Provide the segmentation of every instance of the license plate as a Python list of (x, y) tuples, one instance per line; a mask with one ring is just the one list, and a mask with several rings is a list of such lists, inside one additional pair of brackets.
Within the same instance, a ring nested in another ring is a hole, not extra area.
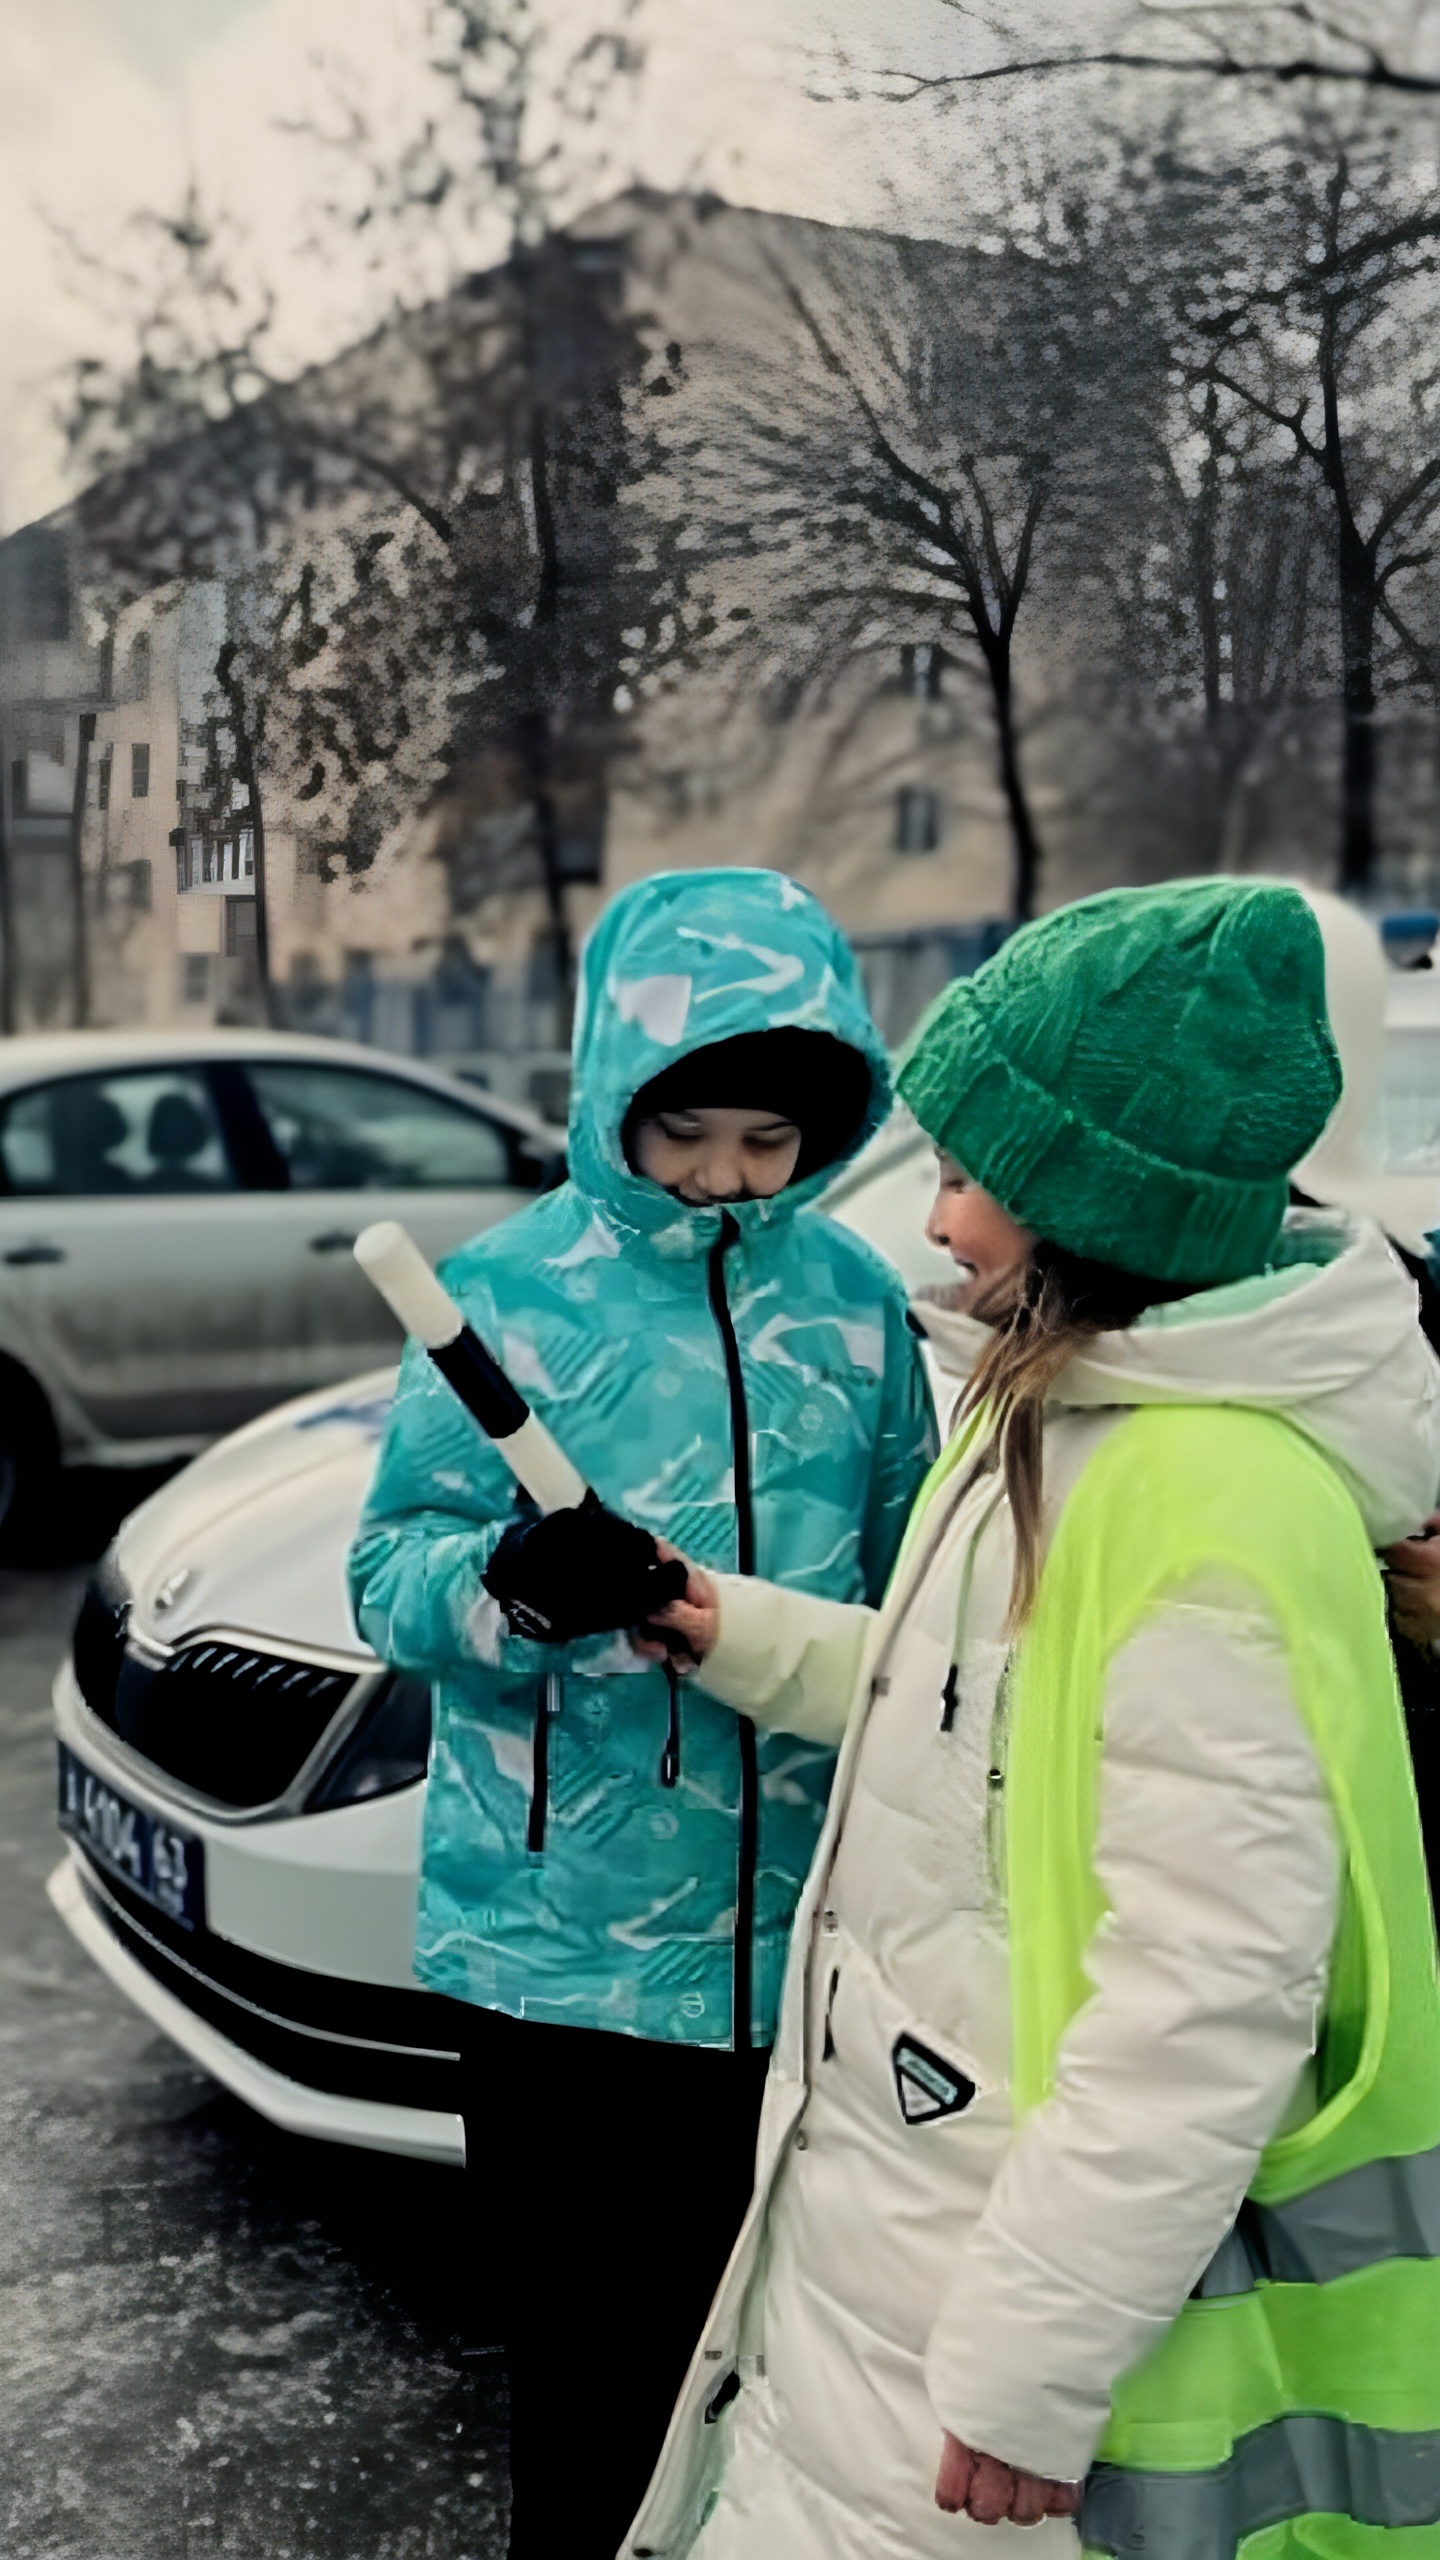
[(91, 1771), (62, 1743), (58, 1745), (60, 1829), (80, 1842), (92, 1858), (173, 1920), (192, 1929), (204, 1923), (203, 1843), (162, 1817), (137, 1805)]

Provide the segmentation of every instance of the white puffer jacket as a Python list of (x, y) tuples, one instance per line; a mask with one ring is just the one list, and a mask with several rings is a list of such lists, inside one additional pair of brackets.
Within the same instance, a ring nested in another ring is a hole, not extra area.
[[(1015, 2533), (942, 2515), (932, 2500), (942, 2432), (1045, 2475), (1081, 2476), (1104, 2426), (1112, 2382), (1164, 2332), (1225, 2234), (1271, 2133), (1310, 2111), (1309, 2073), (1337, 1905), (1339, 1857), (1319, 1765), (1291, 1694), (1279, 1639), (1255, 1590), (1209, 1573), (1156, 1611), (1114, 1661), (1106, 1695), (1097, 1865), (1111, 1912), (1086, 1964), (1097, 1990), (1064, 2037), (1053, 2095), (1014, 2131), (1007, 2085), (1009, 2009), (1004, 1883), (1004, 1621), (1012, 1558), (1008, 1511), (993, 1472), (966, 1489), (963, 1468), (930, 1507), (914, 1554), (879, 1614), (725, 1577), (707, 1688), (766, 1725), (845, 1741), (828, 1819), (797, 1922), (760, 2144), (756, 2200), (716, 2302), (647, 2501), (623, 2550), (707, 2560), (926, 2560)], [(1416, 1327), (1413, 1287), (1373, 1226), (1297, 1212), (1292, 1268), (1155, 1312), (1066, 1369), (1047, 1417), (1045, 1459), (1050, 1524), (1100, 1438), (1138, 1403), (1231, 1402), (1281, 1411), (1329, 1454), (1353, 1489), (1376, 1545), (1410, 1532), (1433, 1506), (1440, 1477), (1440, 1374)], [(980, 1335), (966, 1320), (934, 1314), (928, 1323), (941, 1364), (963, 1378)], [(1034, 2536), (1074, 2553), (1074, 2528), (1052, 2521)]]

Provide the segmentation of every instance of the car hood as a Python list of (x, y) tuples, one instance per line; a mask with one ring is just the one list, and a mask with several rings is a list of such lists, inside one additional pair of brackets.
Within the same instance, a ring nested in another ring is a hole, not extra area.
[(394, 1391), (395, 1372), (384, 1369), (278, 1408), (206, 1452), (129, 1516), (119, 1532), (114, 1557), (132, 1593), (132, 1630), (168, 1646), (216, 1628), (359, 1662), (374, 1658), (354, 1628), (345, 1582), (345, 1563)]

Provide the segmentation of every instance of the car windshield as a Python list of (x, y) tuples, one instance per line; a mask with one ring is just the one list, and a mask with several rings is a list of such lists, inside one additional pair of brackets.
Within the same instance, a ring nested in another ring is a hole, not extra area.
[(1385, 1171), (1395, 1174), (1440, 1174), (1440, 1029), (1391, 1029), (1386, 1038), (1384, 1083), (1379, 1115), (1378, 1150)]

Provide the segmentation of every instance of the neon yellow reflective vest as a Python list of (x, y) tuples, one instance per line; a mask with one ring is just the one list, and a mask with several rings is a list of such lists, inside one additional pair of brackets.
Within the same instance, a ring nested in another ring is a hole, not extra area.
[(1084, 2548), (1136, 2560), (1366, 2560), (1440, 2560), (1440, 1980), (1413, 1786), (1376, 1565), (1357, 1511), (1335, 1470), (1285, 1421), (1232, 1407), (1142, 1408), (1108, 1434), (1065, 1505), (1017, 1660), (1006, 1793), (1016, 2111), (1043, 2099), (1065, 2025), (1090, 1994), (1084, 1954), (1105, 1909), (1093, 1862), (1106, 1667), (1146, 1614), (1197, 1568), (1229, 1567), (1261, 1592), (1282, 1634), (1294, 1690), (1327, 1780), (1345, 1857), (1342, 1899), (1318, 2055), (1318, 2112), (1268, 2145), (1234, 2227), (1161, 2344), (1119, 2380), (1081, 2515)]

